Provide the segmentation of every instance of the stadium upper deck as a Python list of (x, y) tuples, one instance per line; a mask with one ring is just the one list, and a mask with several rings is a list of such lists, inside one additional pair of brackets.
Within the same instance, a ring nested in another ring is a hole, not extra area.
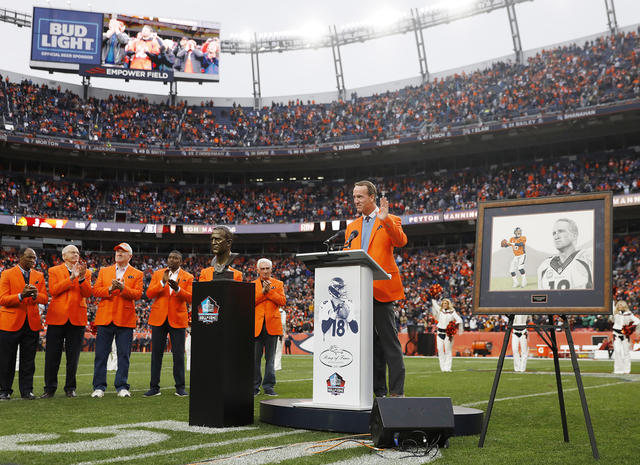
[(174, 106), (150, 103), (146, 100), (119, 95), (84, 101), (78, 94), (24, 81), (20, 83), (3, 80), (0, 90), (0, 110), (4, 123), (3, 140), (25, 143), (24, 135), (55, 140), (39, 143), (63, 148), (165, 155), (294, 155), (298, 153), (347, 150), (429, 140), (509, 128), (632, 110), (640, 109), (640, 41), (637, 30), (587, 42), (581, 46), (571, 45), (543, 51), (529, 58), (525, 66), (500, 61), (485, 70), (453, 75), (424, 84), (368, 97), (356, 97), (325, 104), (297, 101), (273, 105), (256, 110), (239, 106), (217, 107), (209, 103), (194, 106), (181, 103)]

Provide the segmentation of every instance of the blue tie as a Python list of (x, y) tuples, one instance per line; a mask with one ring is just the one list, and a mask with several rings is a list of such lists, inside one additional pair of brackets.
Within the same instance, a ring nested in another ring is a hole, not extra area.
[(362, 226), (361, 248), (366, 251), (368, 250), (369, 240), (372, 231), (373, 223), (372, 219), (367, 215), (364, 219)]

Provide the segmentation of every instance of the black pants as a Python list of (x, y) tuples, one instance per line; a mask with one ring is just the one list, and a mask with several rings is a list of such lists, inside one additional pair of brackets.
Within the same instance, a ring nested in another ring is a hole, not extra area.
[[(380, 302), (374, 299), (373, 306), (373, 327), (374, 331), (373, 338), (373, 392), (378, 397), (384, 396), (389, 393), (400, 395), (404, 394), (405, 369), (401, 345), (398, 338), (393, 302)], [(386, 372), (387, 366), (389, 371), (389, 388), (387, 391)]]
[[(278, 336), (269, 334), (266, 328), (266, 324), (263, 320), (263, 326), (260, 334), (254, 341), (255, 360), (254, 375), (254, 392), (259, 391), (261, 385), (265, 392), (273, 390), (276, 383), (276, 378), (274, 366), (275, 354)], [(263, 380), (261, 370), (261, 364), (263, 352), (265, 360), (265, 374)]]
[(66, 378), (64, 387), (64, 391), (68, 392), (76, 389), (76, 376), (79, 358), (83, 343), (85, 327), (73, 325), (69, 320), (63, 325), (48, 325), (46, 336), (45, 371), (44, 377), (45, 383), (44, 392), (56, 393), (58, 383), (58, 373), (62, 355), (63, 347), (65, 352), (66, 360)]
[(164, 322), (161, 326), (151, 326), (152, 330), (151, 346), (152, 348), (150, 389), (160, 389), (160, 379), (163, 355), (166, 345), (167, 336), (169, 333), (171, 340), (171, 347), (173, 358), (173, 373), (176, 389), (185, 389), (185, 350), (186, 328), (172, 328), (166, 318)]
[(12, 387), (15, 375), (15, 371), (16, 357), (18, 346), (20, 347), (19, 388), (21, 395), (26, 395), (33, 392), (33, 378), (35, 370), (35, 356), (40, 332), (31, 330), (27, 317), (22, 327), (16, 331), (6, 331), (0, 330), (0, 392), (5, 393), (9, 395), (13, 393)]

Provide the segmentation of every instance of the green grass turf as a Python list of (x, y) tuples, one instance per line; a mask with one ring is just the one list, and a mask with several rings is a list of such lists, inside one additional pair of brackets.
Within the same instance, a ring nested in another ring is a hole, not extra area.
[[(188, 422), (188, 399), (174, 396), (170, 356), (165, 357), (162, 375), (162, 396), (145, 399), (142, 394), (148, 389), (150, 354), (133, 353), (129, 378), (134, 396), (129, 399), (118, 399), (111, 385), (103, 399), (90, 399), (93, 354), (82, 353), (78, 376), (78, 399), (67, 399), (60, 390), (54, 399), (30, 401), (16, 399), (0, 403), (0, 464), (69, 464), (178, 449), (183, 451), (115, 462), (133, 464), (186, 464), (257, 448), (320, 440), (341, 436), (334, 433), (301, 431), (275, 438), (251, 440), (252, 437), (292, 430), (259, 423), (259, 401), (267, 398), (262, 394), (255, 399), (255, 430), (208, 435), (188, 432), (149, 430), (168, 434), (167, 440), (148, 446), (114, 450), (48, 453), (2, 450), (2, 436), (30, 433), (55, 433), (61, 436), (47, 442), (54, 444), (113, 437), (108, 433), (75, 433), (71, 431), (81, 428), (166, 420)], [(593, 462), (582, 410), (570, 361), (561, 360), (570, 438), (569, 444), (563, 441), (552, 359), (530, 359), (525, 374), (513, 374), (511, 359), (506, 360), (484, 448), (478, 449), (478, 436), (452, 438), (437, 463), (456, 464), (572, 464)], [(611, 464), (637, 464), (640, 432), (637, 401), (640, 366), (635, 361), (630, 378), (608, 376), (612, 369), (612, 361), (580, 361), (590, 412), (602, 463)], [(497, 364), (496, 358), (454, 358), (453, 373), (440, 373), (437, 358), (407, 358), (406, 396), (449, 396), (455, 405), (467, 405), (485, 410)], [(281, 397), (311, 398), (312, 360), (310, 356), (284, 356), (282, 371), (277, 372), (277, 391)], [(326, 463), (369, 454), (363, 447), (306, 457), (289, 458), (283, 462), (299, 465)], [(41, 394), (43, 387), (43, 353), (38, 353), (36, 365), (35, 394)], [(64, 384), (64, 365), (58, 381)], [(112, 385), (114, 373), (109, 371), (108, 380)], [(227, 440), (225, 445), (206, 445)]]

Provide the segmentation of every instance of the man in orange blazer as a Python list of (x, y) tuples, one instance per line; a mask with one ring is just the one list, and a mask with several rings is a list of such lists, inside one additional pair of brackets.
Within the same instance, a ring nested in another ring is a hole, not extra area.
[(115, 265), (101, 268), (94, 286), (94, 295), (100, 299), (94, 322), (98, 328), (96, 337), (93, 384), (94, 390), (91, 396), (98, 398), (103, 397), (107, 384), (107, 360), (115, 337), (118, 363), (115, 379), (115, 387), (119, 397), (131, 397), (130, 386), (128, 382), (128, 375), (133, 334), (137, 321), (135, 302), (142, 297), (143, 289), (143, 272), (129, 265), (132, 255), (132, 247), (127, 243), (120, 243), (114, 247), (115, 253)]
[[(254, 396), (259, 394), (261, 384), (265, 395), (276, 396), (274, 389), (276, 382), (274, 361), (277, 339), (283, 332), (279, 308), (286, 305), (286, 299), (283, 282), (272, 277), (272, 262), (264, 257), (257, 261), (258, 279), (254, 280), (255, 286), (255, 365), (254, 386)], [(263, 381), (261, 371), (261, 362), (263, 351), (265, 356), (265, 375)]]
[(41, 398), (50, 398), (54, 396), (58, 385), (58, 373), (64, 345), (66, 356), (66, 380), (64, 388), (67, 397), (76, 397), (76, 375), (87, 319), (87, 307), (86, 298), (92, 296), (91, 277), (91, 272), (87, 270), (86, 263), (80, 261), (80, 254), (78, 248), (73, 245), (68, 245), (62, 249), (63, 264), (49, 268), (49, 290), (52, 297), (48, 307), (46, 319), (47, 326), (45, 364), (45, 387)]
[[(391, 280), (373, 281), (373, 330), (373, 391), (376, 396), (404, 396), (405, 369), (401, 345), (398, 338), (393, 302), (405, 298), (404, 291), (398, 268), (393, 255), (394, 248), (406, 246), (407, 238), (402, 228), (400, 218), (389, 213), (389, 203), (386, 197), (381, 197), (379, 208), (376, 204), (377, 191), (375, 185), (368, 181), (360, 181), (355, 183), (353, 194), (354, 203), (357, 211), (361, 216), (348, 225), (345, 234), (348, 239), (354, 230), (359, 233), (344, 249), (363, 249), (391, 276)], [(389, 372), (389, 390), (386, 381), (386, 366)]]
[(146, 293), (148, 298), (153, 299), (148, 322), (152, 330), (152, 347), (150, 388), (143, 396), (148, 397), (160, 395), (160, 379), (163, 355), (165, 349), (167, 334), (170, 334), (173, 359), (173, 374), (175, 383), (176, 395), (182, 397), (188, 395), (185, 389), (185, 346), (186, 328), (188, 324), (188, 306), (192, 300), (192, 291), (193, 275), (181, 269), (182, 255), (179, 251), (175, 250), (169, 253), (167, 261), (167, 267), (154, 272), (149, 286)]
[(0, 277), (0, 401), (9, 400), (13, 392), (12, 387), (15, 374), (16, 358), (18, 347), (20, 348), (19, 372), (19, 387), (22, 398), (31, 400), (35, 399), (33, 392), (33, 378), (35, 370), (35, 358), (39, 336), (39, 332), (42, 328), (39, 310), (39, 304), (45, 305), (48, 301), (44, 276), (41, 272), (33, 270), (38, 256), (32, 248), (26, 248), (19, 251), (19, 264), (12, 268), (3, 271)]
[(231, 252), (231, 247), (233, 240), (233, 233), (227, 226), (215, 226), (211, 235), (211, 250), (214, 255), (210, 267), (204, 268), (200, 273), (199, 281), (211, 281), (217, 276), (221, 276), (226, 269), (233, 272), (233, 279), (237, 281), (242, 281), (243, 277), (242, 272), (233, 268), (229, 265), (237, 255)]

